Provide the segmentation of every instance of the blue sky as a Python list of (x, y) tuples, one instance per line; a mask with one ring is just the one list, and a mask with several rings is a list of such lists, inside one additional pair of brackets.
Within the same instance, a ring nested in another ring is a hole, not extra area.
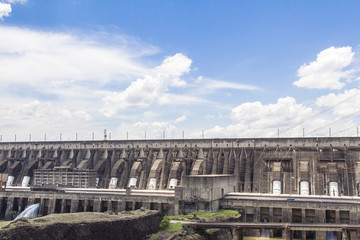
[(1, 0), (0, 5), (0, 73), (2, 103), (0, 103), (0, 131), (3, 141), (12, 141), (17, 135), (17, 141), (28, 140), (31, 133), (32, 140), (43, 140), (45, 132), (48, 140), (58, 140), (61, 132), (62, 140), (74, 140), (77, 132), (79, 139), (90, 139), (93, 131), (96, 139), (101, 139), (104, 129), (111, 131), (112, 139), (126, 139), (127, 133), (130, 139), (150, 138), (172, 138), (182, 138), (182, 131), (189, 138), (201, 138), (203, 130), (206, 137), (278, 137), (278, 128), (281, 137), (318, 136), (328, 136), (330, 127), (332, 136), (356, 136), (359, 123), (360, 106), (359, 71), (360, 1), (117, 1), (79, 0), (65, 1)]

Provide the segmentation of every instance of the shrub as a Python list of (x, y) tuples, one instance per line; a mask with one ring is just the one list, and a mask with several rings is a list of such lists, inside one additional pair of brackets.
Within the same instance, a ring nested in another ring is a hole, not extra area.
[(160, 224), (159, 229), (163, 231), (169, 226), (170, 222), (167, 216), (165, 216), (162, 220)]

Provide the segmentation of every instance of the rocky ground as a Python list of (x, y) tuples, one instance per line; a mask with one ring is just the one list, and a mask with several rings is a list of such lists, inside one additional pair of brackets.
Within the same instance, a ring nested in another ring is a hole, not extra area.
[(114, 239), (118, 240), (139, 239), (145, 239), (154, 232), (157, 232), (162, 216), (156, 211), (147, 210), (143, 211), (138, 210), (130, 212), (123, 212), (118, 214), (96, 213), (91, 212), (58, 214), (53, 214), (42, 217), (27, 219), (21, 219), (17, 221), (5, 222), (0, 222), (0, 239), (9, 240), (25, 239), (34, 240), (66, 239), (71, 240), (93, 240)]

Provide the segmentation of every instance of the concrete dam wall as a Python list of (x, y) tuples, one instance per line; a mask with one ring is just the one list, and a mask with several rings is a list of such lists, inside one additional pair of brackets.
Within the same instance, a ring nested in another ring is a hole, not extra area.
[(165, 214), (180, 214), (197, 210), (214, 211), (220, 208), (235, 208), (242, 212), (243, 220), (248, 222), (271, 221), (305, 222), (310, 221), (357, 224), (359, 220), (360, 148), (360, 138), (268, 138), (246, 139), (203, 139), (108, 141), (14, 142), (0, 143), (0, 173), (7, 174), (6, 189), (0, 193), (1, 201), (0, 218), (6, 218), (10, 212), (21, 210), (27, 203), (42, 202), (41, 212), (44, 214), (66, 212), (111, 210), (116, 211), (137, 209), (141, 207), (160, 210)]
[[(159, 190), (173, 189), (177, 186), (181, 186), (184, 176), (193, 175), (226, 174), (236, 175), (236, 192), (269, 193), (307, 194), (320, 195), (340, 195), (351, 196), (358, 195), (360, 178), (358, 162), (359, 161), (360, 139), (356, 138), (305, 138), (283, 139), (276, 138), (272, 139), (228, 139), (172, 140), (114, 141), (62, 142), (46, 142), (0, 143), (0, 173), (8, 173), (7, 185), (27, 187), (46, 183), (44, 179), (40, 182), (41, 174), (45, 178), (50, 170), (68, 171), (68, 178), (53, 180), (46, 184), (74, 185), (75, 174), (90, 175), (86, 186), (82, 186), (76, 183), (76, 187), (94, 187), (110, 189), (124, 189), (128, 187), (139, 189)], [(36, 172), (39, 183), (35, 183)]]

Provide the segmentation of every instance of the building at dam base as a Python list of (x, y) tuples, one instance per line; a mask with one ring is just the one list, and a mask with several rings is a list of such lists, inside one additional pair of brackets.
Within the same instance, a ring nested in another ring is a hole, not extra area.
[[(107, 141), (15, 142), (0, 142), (0, 173), (7, 174), (6, 188), (0, 192), (0, 218), (10, 218), (11, 214), (22, 210), (30, 203), (40, 203), (40, 213), (45, 214), (65, 212), (94, 211), (120, 211), (140, 208), (157, 209), (166, 214), (181, 214), (196, 211), (215, 211), (221, 208), (230, 209), (238, 209), (242, 214), (242, 221), (247, 222), (332, 223), (359, 225), (360, 201), (359, 193), (360, 173), (360, 138), (271, 138), (249, 139), (206, 139)], [(322, 239), (319, 233), (317, 239)]]

